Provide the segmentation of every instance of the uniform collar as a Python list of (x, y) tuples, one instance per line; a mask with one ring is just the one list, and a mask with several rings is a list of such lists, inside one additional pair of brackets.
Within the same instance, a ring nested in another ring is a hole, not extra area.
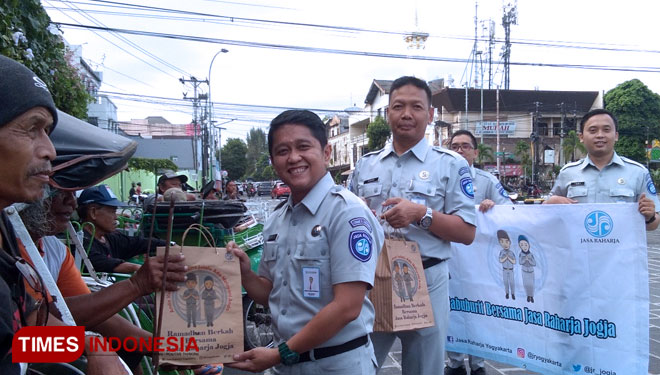
[[(328, 171), (315, 185), (305, 196), (300, 203), (308, 209), (312, 215), (315, 215), (322, 202), (327, 194), (328, 190), (335, 185), (333, 179)], [(287, 203), (288, 208), (293, 209), (292, 197), (290, 196)]]
[[(623, 161), (619, 155), (615, 152), (614, 152), (611, 160), (606, 166), (606, 167), (612, 164), (617, 164), (621, 166), (625, 165)], [(585, 168), (589, 165), (596, 167), (590, 159), (588, 155), (587, 155), (580, 166), (581, 170)]]
[(474, 180), (476, 176), (476, 167), (475, 169), (474, 165), (472, 165), (468, 168), (470, 168), (470, 174), (472, 179)]
[[(425, 137), (421, 137), (423, 138), (414, 146), (410, 149), (405, 152), (400, 156), (402, 156), (409, 152), (413, 153), (417, 159), (423, 162), (424, 161), (430, 147)], [(384, 147), (378, 159), (381, 160), (393, 153), (396, 154), (396, 153), (391, 142)]]

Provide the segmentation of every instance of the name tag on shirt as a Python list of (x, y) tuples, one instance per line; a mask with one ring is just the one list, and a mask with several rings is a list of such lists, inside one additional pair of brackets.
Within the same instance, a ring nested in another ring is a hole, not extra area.
[(302, 267), (303, 279), (303, 297), (308, 298), (312, 298), (316, 299), (320, 298), (320, 269), (317, 267)]
[(413, 203), (420, 204), (426, 206), (426, 200), (423, 198), (415, 197), (410, 199)]

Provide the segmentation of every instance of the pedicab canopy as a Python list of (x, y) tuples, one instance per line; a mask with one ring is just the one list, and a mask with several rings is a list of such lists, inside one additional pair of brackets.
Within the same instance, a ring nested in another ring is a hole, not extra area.
[(58, 110), (58, 124), (50, 137), (56, 150), (57, 156), (53, 163), (53, 173), (51, 177), (51, 183), (54, 187), (65, 190), (79, 190), (95, 185), (126, 168), (129, 159), (136, 151), (137, 143), (125, 137), (106, 131)]

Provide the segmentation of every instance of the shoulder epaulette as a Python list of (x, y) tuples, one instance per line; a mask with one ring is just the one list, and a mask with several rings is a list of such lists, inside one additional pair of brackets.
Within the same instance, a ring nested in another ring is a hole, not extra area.
[(450, 155), (456, 158), (463, 158), (459, 154), (449, 149), (438, 146), (432, 146), (432, 149), (437, 152), (441, 153), (445, 153)]
[(374, 151), (369, 152), (363, 155), (362, 157), (371, 156), (379, 154), (384, 148), (381, 148), (381, 149)]
[(626, 157), (620, 156), (620, 157), (624, 162), (635, 165), (643, 169), (646, 169), (646, 167), (642, 164), (638, 162), (633, 160)]
[(573, 162), (568, 163), (563, 166), (560, 171), (562, 171), (567, 168), (577, 166), (581, 164), (584, 160), (585, 159), (580, 159), (580, 160)]

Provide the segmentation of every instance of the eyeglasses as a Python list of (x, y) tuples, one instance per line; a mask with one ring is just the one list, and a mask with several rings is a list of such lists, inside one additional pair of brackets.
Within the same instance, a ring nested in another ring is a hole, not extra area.
[(451, 144), (450, 148), (454, 151), (459, 151), (457, 150), (461, 149), (465, 151), (469, 151), (474, 149), (473, 145), (469, 143), (464, 143), (460, 144)]

